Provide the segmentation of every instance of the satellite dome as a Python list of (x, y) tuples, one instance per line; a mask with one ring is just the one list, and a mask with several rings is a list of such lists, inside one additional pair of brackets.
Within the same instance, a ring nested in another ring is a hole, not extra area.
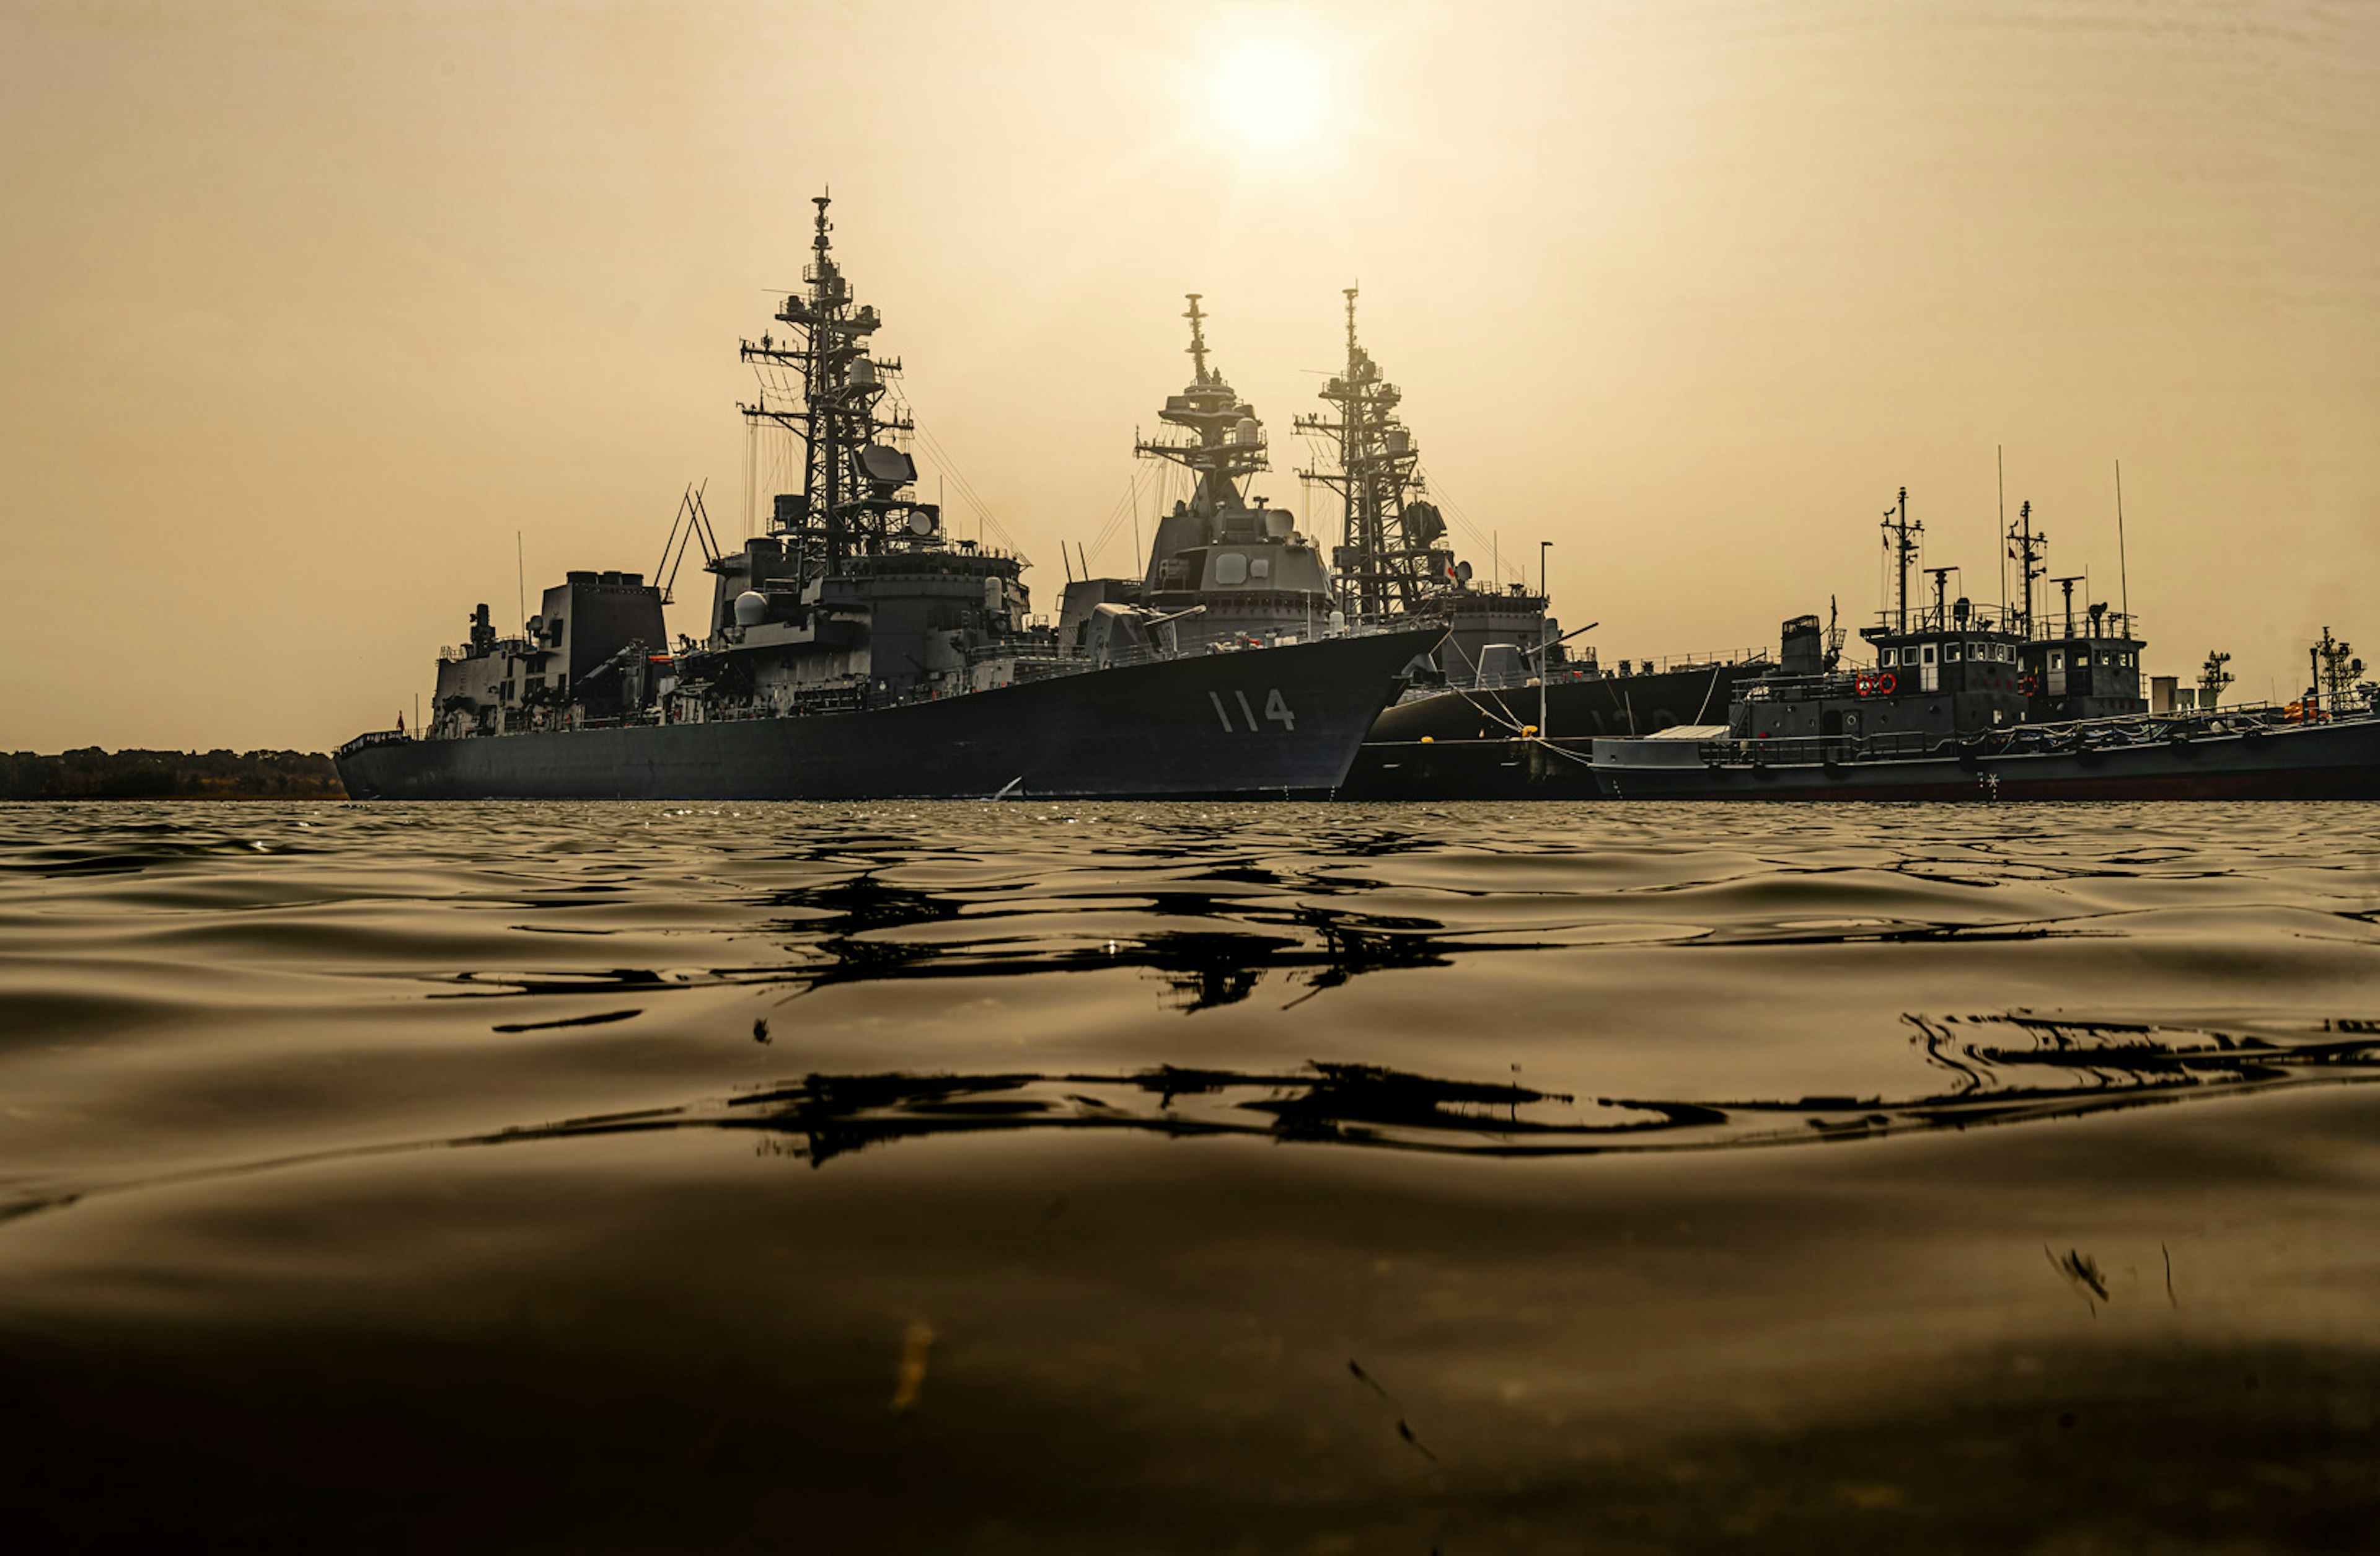
[(762, 624), (768, 618), (770, 607), (767, 597), (757, 591), (748, 590), (740, 593), (734, 601), (735, 622), (738, 627), (750, 627)]
[(1260, 432), (1259, 423), (1253, 418), (1244, 418), (1237, 422), (1233, 432), (1233, 441), (1241, 444), (1253, 444), (1258, 442)]

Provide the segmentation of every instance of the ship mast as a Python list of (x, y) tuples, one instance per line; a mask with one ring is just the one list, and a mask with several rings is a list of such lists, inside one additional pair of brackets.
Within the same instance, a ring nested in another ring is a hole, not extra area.
[[(1208, 347), (1203, 335), (1202, 294), (1185, 294), (1191, 342), (1186, 350), (1194, 359), (1194, 379), (1184, 392), (1168, 396), (1160, 419), (1195, 433), (1196, 442), (1135, 440), (1136, 455), (1172, 460), (1191, 471), (1196, 483), (1190, 510), (1208, 528), (1222, 515), (1244, 507), (1242, 481), (1269, 468), (1268, 445), (1255, 410), (1208, 363)], [(1217, 537), (1209, 533), (1192, 537), (1188, 543), (1207, 543)], [(1158, 558), (1152, 557), (1152, 577)]]
[(2010, 544), (2009, 556), (2020, 561), (2022, 585), (2021, 632), (2027, 637), (2031, 637), (2034, 614), (2034, 582), (2046, 575), (2046, 535), (2034, 529), (2031, 521), (2030, 502), (2021, 504), (2019, 525), (2010, 529), (2007, 538)]
[(886, 435), (910, 432), (915, 424), (897, 403), (887, 403), (888, 377), (901, 372), (901, 362), (869, 356), (868, 339), (882, 322), (874, 306), (854, 304), (850, 285), (831, 251), (830, 195), (812, 197), (816, 208), (811, 260), (804, 269), (805, 292), (787, 296), (774, 318), (795, 332), (795, 339), (740, 342), (740, 360), (790, 368), (801, 380), (797, 396), (762, 387), (756, 402), (737, 406), (748, 422), (783, 428), (799, 437), (804, 452), (801, 492), (779, 498), (770, 527), (809, 564), (832, 568), (850, 554), (872, 554), (933, 536), (939, 514), (904, 494), (915, 479), (915, 466), (902, 451), (880, 441)]
[(1437, 548), (1446, 529), (1437, 506), (1422, 499), (1424, 482), (1418, 472), (1418, 452), (1406, 428), (1393, 416), (1402, 392), (1387, 380), (1359, 341), (1355, 320), (1358, 287), (1345, 287), (1346, 365), (1342, 374), (1329, 381), (1319, 396), (1336, 409), (1336, 416), (1296, 417), (1295, 430), (1330, 436), (1339, 454), (1336, 472), (1313, 467), (1300, 471), (1301, 479), (1337, 492), (1344, 507), (1342, 539), (1334, 560), (1350, 613), (1363, 619), (1421, 609), (1427, 600), (1456, 588), (1451, 553)]
[(1897, 508), (1885, 510), (1882, 525), (1887, 547), (1894, 553), (1894, 610), (1897, 632), (1905, 635), (1908, 631), (1908, 594), (1911, 565), (1919, 549), (1919, 538), (1924, 533), (1922, 521), (1910, 521), (1907, 513), (1907, 492), (1905, 486), (1899, 490)]
[(1191, 324), (1191, 343), (1185, 351), (1194, 357), (1194, 383), (1203, 385), (1212, 383), (1206, 362), (1207, 347), (1203, 336), (1203, 321), (1206, 316), (1199, 306), (1203, 294), (1184, 294), (1189, 306), (1184, 316)]

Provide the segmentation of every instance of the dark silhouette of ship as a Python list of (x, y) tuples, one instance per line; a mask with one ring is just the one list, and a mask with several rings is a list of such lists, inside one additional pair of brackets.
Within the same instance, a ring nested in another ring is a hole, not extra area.
[(1875, 652), (1868, 667), (1844, 665), (1841, 637), (1808, 614), (1785, 622), (1777, 670), (1737, 686), (1722, 725), (1689, 724), (1637, 739), (1594, 739), (1574, 749), (1609, 798), (2380, 798), (2380, 715), (2370, 686), (2353, 684), (2363, 666), (2325, 631), (2305, 697), (2289, 705), (2217, 707), (2226, 655), (2210, 655), (2203, 704), (2156, 707), (2141, 696), (2141, 638), (2128, 610), (2073, 601), (2078, 577), (2056, 578), (2063, 596), (2054, 610), (2037, 601), (2034, 584), (2045, 575), (2046, 542), (2026, 503), (2006, 537), (2022, 583), (2018, 603), (1998, 607), (1946, 597), (1952, 568), (1931, 568), (1933, 602), (1911, 602), (1910, 567), (1921, 526), (1909, 520), (1905, 488), (1883, 526), (1896, 565), (1894, 604), (1861, 633)]
[(1088, 577), (1070, 583), (1060, 626), (1062, 640), (1094, 646), (1104, 639), (1099, 611), (1130, 607), (1155, 611), (1179, 640), (1252, 644), (1346, 625), (1373, 629), (1427, 625), (1443, 630), (1443, 644), (1415, 666), (1402, 700), (1383, 712), (1339, 792), (1345, 798), (1594, 797), (1597, 792), (1581, 760), (1530, 760), (1539, 735), (1554, 728), (1573, 735), (1647, 733), (1725, 705), (1735, 682), (1772, 667), (1757, 655), (1621, 663), (1616, 672), (1570, 643), (1593, 626), (1568, 633), (1548, 613), (1548, 594), (1522, 580), (1484, 585), (1453, 548), (1447, 509), (1430, 491), (1415, 440), (1395, 413), (1402, 396), (1358, 338), (1355, 288), (1346, 288), (1345, 368), (1321, 388), (1326, 413), (1295, 418), (1295, 430), (1325, 440), (1336, 455), (1298, 473), (1333, 496), (1341, 509), (1335, 546), (1302, 532), (1294, 514), (1248, 492), (1252, 476), (1269, 468), (1269, 444), (1258, 413), (1211, 364), (1200, 294), (1187, 297), (1194, 378), (1158, 412), (1180, 434), (1136, 442), (1135, 452), (1187, 469), (1192, 489), (1160, 517), (1142, 577)]
[[(792, 434), (801, 459), (801, 490), (776, 495), (766, 531), (731, 551), (719, 545), (698, 491), (687, 492), (651, 582), (633, 572), (572, 571), (516, 637), (500, 637), (480, 604), (465, 646), (442, 654), (428, 727), (359, 735), (336, 755), (342, 780), (356, 797), (746, 798), (1319, 796), (1339, 787), (1375, 714), (1401, 690), (1407, 667), (1446, 636), (1442, 624), (1315, 622), (1305, 632), (1181, 632), (1185, 608), (1069, 597), (1063, 629), (1030, 616), (1022, 555), (946, 534), (939, 504), (920, 501), (905, 437), (915, 430), (895, 388), (902, 365), (871, 351), (880, 316), (857, 301), (830, 244), (829, 200), (820, 197), (805, 292), (787, 297), (775, 318), (790, 334), (741, 344), (762, 383), (747, 420)], [(662, 611), (686, 550), (698, 542), (714, 586), (709, 632), (670, 647)]]

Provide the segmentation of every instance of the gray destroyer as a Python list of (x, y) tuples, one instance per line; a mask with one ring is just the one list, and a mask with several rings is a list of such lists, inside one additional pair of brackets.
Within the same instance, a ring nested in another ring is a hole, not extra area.
[(1366, 629), (1439, 626), (1445, 638), (1430, 661), (1419, 663), (1400, 702), (1382, 712), (1339, 792), (1344, 799), (1589, 798), (1599, 793), (1580, 755), (1548, 753), (1540, 735), (1553, 729), (1572, 735), (1646, 733), (1724, 706), (1736, 682), (1771, 668), (1765, 656), (1687, 656), (1663, 663), (1621, 660), (1614, 671), (1572, 643), (1591, 626), (1566, 633), (1548, 613), (1548, 595), (1524, 579), (1482, 583), (1454, 548), (1447, 512), (1427, 481), (1416, 438), (1397, 414), (1402, 396), (1356, 333), (1356, 288), (1345, 288), (1344, 367), (1319, 389), (1325, 410), (1293, 421), (1328, 453), (1297, 474), (1339, 508), (1332, 544), (1303, 531), (1295, 515), (1253, 493), (1253, 477), (1269, 468), (1269, 442), (1258, 413), (1211, 362), (1200, 295), (1187, 298), (1192, 381), (1164, 401), (1157, 414), (1172, 432), (1135, 442), (1136, 454), (1186, 469), (1191, 490), (1160, 517), (1143, 577), (1089, 577), (1070, 583), (1060, 624), (1062, 640), (1097, 646), (1109, 631), (1100, 613), (1128, 607), (1152, 610), (1179, 641), (1263, 643), (1350, 624)]
[[(609, 798), (1133, 797), (1322, 796), (1339, 787), (1374, 716), (1401, 691), (1406, 667), (1444, 638), (1443, 626), (1366, 632), (1318, 622), (1314, 631), (1224, 638), (1178, 633), (1169, 613), (1134, 602), (1072, 602), (1086, 618), (1065, 632), (1030, 614), (1021, 554), (947, 535), (939, 504), (919, 500), (896, 361), (873, 351), (879, 311), (858, 302), (831, 247), (827, 198), (819, 198), (805, 290), (785, 298), (774, 319), (789, 333), (741, 343), (761, 387), (741, 412), (757, 431), (787, 433), (800, 464), (799, 489), (774, 497), (764, 533), (722, 547), (698, 492), (688, 492), (654, 574), (574, 570), (516, 636), (500, 636), (480, 604), (465, 644), (442, 654), (427, 727), (360, 735), (336, 754), (348, 793), (361, 798)], [(680, 563), (698, 543), (712, 582), (709, 631), (671, 646), (662, 617)]]

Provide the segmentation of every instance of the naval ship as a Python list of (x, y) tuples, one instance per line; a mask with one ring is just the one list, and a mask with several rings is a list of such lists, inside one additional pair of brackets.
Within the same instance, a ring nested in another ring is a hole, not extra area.
[(2046, 576), (2046, 542), (2025, 503), (2005, 538), (2022, 583), (2018, 603), (1997, 608), (1946, 595), (1954, 568), (1928, 568), (1934, 599), (1911, 602), (1910, 568), (1923, 525), (1909, 519), (1905, 488), (1883, 523), (1895, 570), (1894, 603), (1860, 635), (1874, 650), (1870, 663), (1846, 666), (1841, 635), (1807, 614), (1784, 623), (1778, 668), (1736, 688), (1723, 725), (1685, 724), (1645, 737), (1586, 741), (1585, 764), (1609, 798), (1939, 799), (2380, 798), (2380, 698), (2354, 679), (2364, 668), (2325, 632), (2313, 657), (2313, 685), (2294, 704), (2217, 707), (2226, 655), (2212, 655), (2196, 707), (2155, 707), (2140, 694), (2143, 640), (2128, 610), (2073, 601), (2081, 575), (2049, 579), (2063, 591), (2058, 605), (2036, 611), (2035, 583)]
[(1191, 490), (1160, 517), (1140, 577), (1085, 577), (1069, 584), (1059, 628), (1062, 642), (1097, 642), (1099, 610), (1121, 605), (1156, 610), (1184, 638), (1227, 645), (1350, 622), (1360, 627), (1440, 626), (1445, 639), (1432, 658), (1417, 663), (1402, 700), (1380, 714), (1339, 793), (1344, 798), (1594, 797), (1598, 791), (1580, 760), (1532, 760), (1537, 736), (1554, 728), (1579, 735), (1646, 734), (1724, 707), (1736, 682), (1772, 668), (1764, 655), (1695, 656), (1665, 663), (1621, 661), (1616, 672), (1570, 643), (1591, 626), (1566, 633), (1548, 612), (1548, 594), (1519, 580), (1483, 588), (1451, 544), (1445, 510), (1429, 492), (1415, 437), (1395, 413), (1402, 396), (1358, 337), (1355, 287), (1345, 298), (1345, 368), (1320, 389), (1325, 413), (1293, 418), (1294, 431), (1325, 440), (1336, 456), (1297, 472), (1337, 500), (1340, 536), (1330, 548), (1301, 530), (1293, 513), (1253, 493), (1253, 476), (1269, 468), (1269, 443), (1259, 414), (1211, 362), (1201, 294), (1186, 295), (1193, 379), (1158, 409), (1172, 433), (1135, 441), (1135, 454), (1185, 468)]
[[(921, 502), (905, 438), (916, 430), (897, 389), (902, 363), (878, 354), (879, 310), (859, 303), (830, 241), (829, 199), (819, 197), (805, 284), (773, 316), (788, 334), (740, 344), (760, 383), (755, 402), (738, 407), (752, 428), (787, 433), (801, 463), (800, 490), (775, 495), (765, 532), (722, 548), (696, 492), (682, 505), (654, 574), (572, 570), (516, 636), (500, 636), (480, 604), (465, 644), (442, 653), (427, 726), (363, 734), (336, 753), (341, 779), (356, 798), (601, 798), (1147, 797), (1325, 796), (1340, 786), (1375, 715), (1402, 690), (1406, 668), (1447, 636), (1439, 623), (1392, 624), (1387, 630), (1331, 620), (1223, 634), (1197, 630), (1198, 607), (1069, 600), (1067, 632), (1031, 614), (1021, 554), (948, 535), (939, 503)], [(680, 561), (698, 542), (713, 583), (709, 631), (671, 646), (662, 619)]]

